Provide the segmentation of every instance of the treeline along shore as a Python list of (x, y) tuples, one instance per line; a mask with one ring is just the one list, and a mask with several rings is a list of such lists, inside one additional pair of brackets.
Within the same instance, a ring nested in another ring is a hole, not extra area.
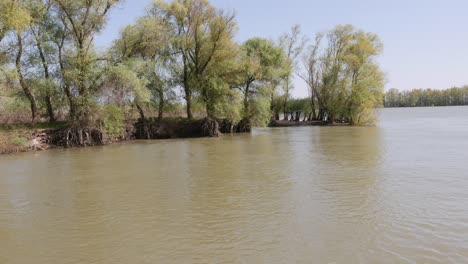
[[(72, 1), (68, 0), (39, 0), (21, 1), (5, 0), (0, 3), (0, 142), (1, 153), (55, 146), (62, 147), (87, 146), (129, 139), (149, 139), (183, 137), (217, 136), (223, 133), (249, 132), (252, 127), (264, 126), (340, 124), (355, 125), (371, 125), (375, 122), (374, 109), (383, 103), (384, 78), (376, 59), (382, 53), (383, 45), (377, 35), (346, 25), (339, 25), (328, 31), (305, 37), (298, 25), (276, 38), (253, 37), (239, 44), (234, 40), (238, 29), (234, 11), (216, 8), (206, 0), (155, 1), (148, 7), (145, 15), (121, 30), (120, 34), (106, 50), (95, 49), (95, 37), (106, 25), (109, 14), (123, 1), (113, 0)], [(302, 99), (292, 99), (293, 80), (297, 75), (307, 83), (309, 97)]]
[(468, 86), (464, 86), (462, 87), (454, 87), (442, 90), (430, 89), (415, 89), (407, 91), (400, 91), (394, 88), (385, 93), (384, 107), (420, 107), (443, 106), (463, 106), (468, 105)]

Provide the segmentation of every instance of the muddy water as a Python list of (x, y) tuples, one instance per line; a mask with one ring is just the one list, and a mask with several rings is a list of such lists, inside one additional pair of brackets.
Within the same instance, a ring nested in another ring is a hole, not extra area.
[(0, 263), (404, 263), (467, 263), (468, 257), (468, 108), (387, 109), (379, 111), (380, 123), (376, 128), (315, 127), (259, 129), (248, 135), (224, 136), (220, 138), (139, 142), (94, 148), (37, 152), (0, 157)]

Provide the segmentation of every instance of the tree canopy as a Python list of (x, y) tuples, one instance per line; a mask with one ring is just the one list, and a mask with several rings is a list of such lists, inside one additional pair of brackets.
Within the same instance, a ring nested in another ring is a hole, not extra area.
[[(110, 11), (122, 1), (115, 0), (33, 0), (23, 1), (1, 0), (0, 5), (0, 45), (1, 97), (7, 97), (28, 106), (32, 122), (40, 120), (66, 120), (75, 126), (84, 127), (98, 126), (111, 117), (115, 120), (145, 119), (156, 115), (159, 121), (168, 116), (182, 116), (189, 119), (206, 118), (213, 122), (241, 123), (247, 126), (263, 126), (280, 117), (281, 112), (286, 120), (292, 112), (303, 114), (303, 118), (333, 122), (337, 120), (345, 120), (353, 124), (367, 124), (373, 121), (373, 109), (382, 102), (384, 78), (376, 59), (382, 51), (382, 44), (377, 36), (348, 25), (338, 26), (329, 32), (317, 34), (312, 44), (297, 25), (275, 40), (255, 37), (240, 43), (236, 42), (237, 26), (235, 12), (214, 7), (208, 0), (191, 0), (155, 1), (136, 22), (123, 28), (119, 36), (107, 50), (99, 51), (94, 47), (95, 36), (104, 29)], [(297, 73), (309, 86), (310, 97), (299, 100), (291, 99), (292, 81)]]

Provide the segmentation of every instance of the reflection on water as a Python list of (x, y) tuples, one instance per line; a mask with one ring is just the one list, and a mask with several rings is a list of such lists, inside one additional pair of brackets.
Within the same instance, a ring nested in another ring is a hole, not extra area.
[[(435, 109), (387, 109), (380, 112), (381, 122), (378, 127), (315, 127), (258, 129), (249, 135), (224, 136), (216, 139), (199, 139), (140, 142), (95, 148), (49, 151), (0, 157), (0, 263), (462, 263), (468, 261), (468, 194), (468, 178), (465, 170), (468, 128), (468, 108), (439, 108)], [(444, 125), (434, 122), (438, 117)]]

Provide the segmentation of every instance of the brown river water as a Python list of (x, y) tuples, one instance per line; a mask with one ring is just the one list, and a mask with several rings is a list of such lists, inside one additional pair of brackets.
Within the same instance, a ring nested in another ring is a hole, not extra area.
[(442, 108), (390, 109), (379, 110), (380, 121), (377, 127), (313, 127), (256, 129), (250, 134), (226, 136), (213, 139), (191, 139), (135, 142), (82, 149), (56, 150), (0, 156), (0, 263), (61, 263), (355, 263), (468, 263), (468, 107)]

